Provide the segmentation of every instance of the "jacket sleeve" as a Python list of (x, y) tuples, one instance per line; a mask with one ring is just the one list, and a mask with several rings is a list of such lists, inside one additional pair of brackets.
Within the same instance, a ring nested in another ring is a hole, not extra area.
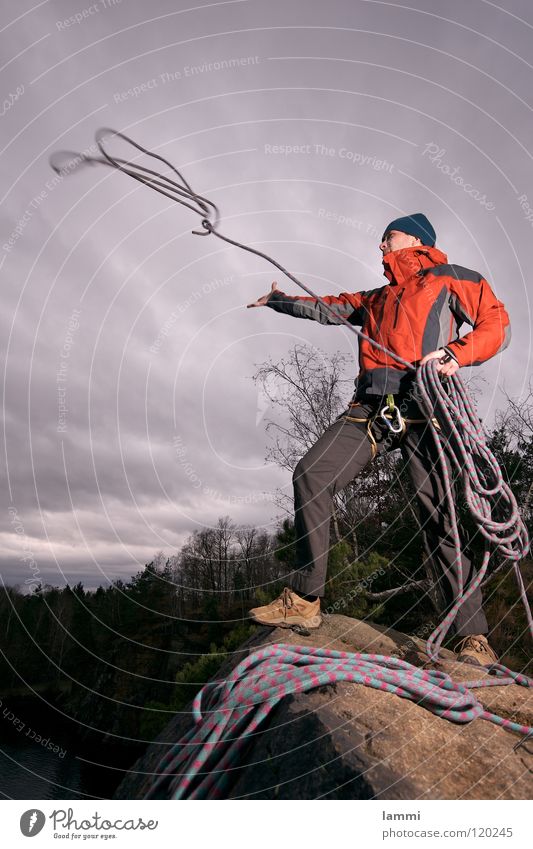
[(457, 330), (464, 321), (474, 329), (462, 337), (458, 337), (445, 346), (456, 359), (460, 366), (479, 365), (505, 349), (508, 345), (511, 337), (510, 320), (502, 302), (497, 299), (487, 281), (479, 275), (479, 280), (451, 280), (449, 305), (457, 321)]
[(337, 296), (321, 296), (321, 300), (333, 308), (335, 315), (326, 309), (316, 298), (310, 297), (291, 296), (275, 290), (265, 305), (279, 312), (299, 318), (314, 320), (325, 325), (333, 325), (343, 323), (336, 315), (355, 325), (362, 325), (366, 317), (365, 298), (366, 292), (350, 293), (342, 293)]

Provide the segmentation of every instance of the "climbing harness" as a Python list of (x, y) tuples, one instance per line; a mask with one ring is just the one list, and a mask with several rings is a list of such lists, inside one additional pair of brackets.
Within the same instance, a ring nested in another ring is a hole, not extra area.
[[(378, 444), (372, 428), (378, 420), (384, 421), (390, 431), (396, 435), (401, 434), (400, 440), (406, 435), (408, 425), (428, 425), (428, 418), (413, 418), (404, 416), (399, 408), (395, 406), (394, 396), (390, 395), (389, 397), (393, 399), (394, 407), (397, 414), (397, 421), (401, 422), (401, 428), (397, 431), (392, 429), (390, 426), (391, 413), (389, 403), (379, 412), (360, 417), (349, 414), (343, 414), (341, 418), (347, 421), (366, 425), (366, 434), (371, 446), (371, 456), (374, 460), (379, 453)], [(440, 426), (436, 418), (432, 417), (431, 422), (436, 431), (440, 431)], [(352, 402), (349, 408), (355, 408), (361, 405), (357, 402)]]
[(168, 752), (160, 762), (145, 798), (202, 799), (225, 798), (236, 770), (242, 765), (243, 751), (268, 715), (284, 697), (344, 681), (372, 687), (414, 701), (436, 715), (463, 725), (479, 718), (528, 737), (533, 733), (532, 728), (498, 716), (485, 709), (472, 693), (472, 689), (513, 683), (524, 686), (531, 684), (526, 677), (495, 664), (494, 671), (497, 677), (457, 683), (447, 674), (439, 670), (418, 668), (396, 657), (374, 654), (351, 653), (307, 646), (277, 644), (260, 649), (241, 661), (225, 680), (209, 682), (195, 697), (192, 709), (194, 725)]
[[(116, 169), (201, 216), (201, 230), (192, 230), (194, 235), (210, 235), (268, 261), (351, 331), (415, 375), (416, 399), (427, 419), (410, 421), (427, 424), (431, 430), (443, 479), (452, 530), (459, 591), (452, 609), (427, 640), (426, 651), (432, 661), (437, 662), (440, 647), (462, 604), (477, 588), (487, 572), (491, 552), (496, 550), (512, 563), (533, 639), (533, 620), (518, 562), (529, 552), (529, 538), (515, 498), (487, 444), (485, 434), (461, 378), (456, 374), (442, 381), (434, 358), (418, 368), (359, 330), (273, 258), (255, 248), (225, 236), (219, 231), (220, 213), (215, 203), (195, 192), (180, 172), (165, 158), (146, 149), (122, 133), (105, 128), (96, 132), (96, 141), (101, 157), (64, 151), (53, 154), (49, 164), (62, 177), (86, 165), (102, 164)], [(203, 687), (193, 703), (195, 725), (161, 762), (159, 777), (148, 795), (154, 796), (170, 775), (173, 798), (202, 798), (219, 796), (228, 779), (228, 770), (235, 768), (239, 750), (281, 698), (286, 695), (342, 680), (368, 685), (417, 701), (438, 715), (459, 723), (479, 717), (531, 737), (533, 729), (488, 713), (469, 691), (473, 688), (514, 683), (532, 687), (532, 680), (497, 663), (488, 667), (494, 678), (456, 684), (443, 672), (421, 670), (400, 659), (372, 654), (350, 654), (301, 646), (274, 645), (253, 654), (236, 667), (226, 681), (212, 682)], [(482, 565), (468, 587), (463, 586), (461, 543), (446, 456), (462, 481), (466, 503), (486, 544)], [(110, 155), (106, 146), (111, 138), (119, 139), (169, 168), (179, 181), (134, 162)], [(403, 418), (391, 395), (379, 413), (380, 419), (393, 434), (400, 434), (410, 420)], [(365, 421), (376, 452), (371, 419), (345, 416), (348, 420)]]

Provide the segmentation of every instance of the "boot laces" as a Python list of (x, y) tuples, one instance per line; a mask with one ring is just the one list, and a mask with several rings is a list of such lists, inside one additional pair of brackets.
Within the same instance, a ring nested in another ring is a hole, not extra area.
[(285, 587), (282, 592), (278, 600), (285, 612), (294, 606), (294, 599), (292, 591), (287, 587)]
[(455, 647), (455, 653), (460, 654), (466, 649), (472, 649), (479, 653), (486, 653), (491, 656), (495, 654), (488, 643), (473, 635), (466, 635)]

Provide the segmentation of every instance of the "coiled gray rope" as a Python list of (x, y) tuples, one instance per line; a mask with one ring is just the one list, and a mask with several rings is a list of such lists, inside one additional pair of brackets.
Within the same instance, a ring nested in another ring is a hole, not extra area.
[[(454, 565), (459, 577), (460, 590), (452, 608), (427, 641), (427, 653), (433, 660), (437, 658), (439, 649), (461, 605), (477, 588), (485, 577), (492, 551), (498, 551), (501, 556), (512, 562), (520, 594), (526, 613), (530, 634), (533, 640), (533, 619), (518, 562), (528, 554), (530, 544), (528, 533), (519, 511), (515, 496), (503, 477), (499, 464), (488, 446), (483, 428), (464, 384), (457, 374), (448, 380), (448, 391), (439, 378), (435, 360), (430, 360), (426, 365), (417, 370), (416, 384), (425, 412), (434, 416), (439, 425), (440, 431), (429, 421), (443, 478), (452, 530), (455, 554)], [(463, 583), (460, 535), (446, 455), (449, 459), (451, 468), (457, 470), (462, 481), (466, 504), (479, 531), (485, 539), (485, 549), (482, 563), (477, 574), (465, 590)], [(503, 517), (499, 522), (493, 518), (496, 510)]]

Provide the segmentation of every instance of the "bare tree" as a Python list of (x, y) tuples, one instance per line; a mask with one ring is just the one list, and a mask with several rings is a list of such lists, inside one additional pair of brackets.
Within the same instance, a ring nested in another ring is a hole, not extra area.
[[(315, 348), (301, 344), (296, 346), (278, 362), (268, 361), (259, 367), (254, 377), (276, 417), (268, 418), (266, 428), (274, 441), (266, 456), (282, 468), (292, 471), (299, 460), (346, 408), (353, 382), (345, 373), (353, 368), (353, 358), (338, 352), (328, 356)], [(332, 532), (334, 541), (347, 540), (351, 546), (353, 561), (357, 560), (360, 554), (357, 528), (373, 519), (380, 534), (382, 525), (382, 514), (394, 499), (399, 511), (404, 508), (411, 512), (418, 529), (418, 517), (409, 499), (404, 497), (401, 487), (395, 486), (397, 451), (377, 457), (359, 477), (334, 497), (332, 516)], [(292, 500), (289, 495), (277, 494), (276, 503), (288, 514), (292, 514)], [(390, 596), (413, 588), (412, 576), (402, 573), (406, 585), (385, 592)], [(414, 583), (421, 588), (427, 588), (428, 580)], [(347, 556), (344, 564), (350, 565)]]
[(195, 531), (184, 544), (176, 560), (178, 566), (173, 568), (174, 580), (179, 601), (182, 606), (188, 601), (194, 604), (201, 603), (205, 596), (216, 596), (221, 606), (226, 606), (237, 596), (242, 599), (253, 596), (255, 588), (279, 579), (282, 565), (274, 557), (275, 541), (269, 534), (248, 526), (237, 526), (226, 516), (218, 519), (216, 526)]
[[(354, 380), (345, 377), (345, 370), (354, 363), (350, 356), (338, 353), (329, 356), (315, 348), (300, 343), (278, 362), (268, 361), (259, 367), (253, 378), (276, 417), (267, 419), (266, 429), (274, 441), (267, 453), (266, 459), (274, 462), (281, 467), (292, 472), (298, 461), (310, 448), (346, 407), (346, 399)], [(292, 496), (278, 492), (274, 501), (289, 515), (292, 511)], [(339, 535), (337, 511), (334, 512), (334, 533)], [(336, 499), (340, 508), (342, 498)]]
[(523, 479), (519, 488), (519, 506), (525, 521), (532, 521), (533, 480), (533, 379), (530, 378), (527, 391), (518, 399), (513, 399), (505, 392), (507, 403), (505, 409), (497, 412), (495, 417), (496, 429), (506, 441), (506, 450), (513, 450), (521, 455), (522, 465), (521, 472)]
[(275, 559), (275, 540), (267, 533), (250, 526), (242, 526), (236, 529), (236, 536), (238, 544), (237, 565), (238, 569), (234, 586), (242, 593), (243, 597), (252, 597), (257, 587), (263, 587), (280, 578), (282, 574), (281, 563)]
[(282, 467), (292, 471), (300, 458), (316, 441), (346, 406), (346, 396), (353, 381), (343, 376), (344, 371), (353, 358), (339, 353), (327, 356), (315, 348), (300, 344), (292, 349), (287, 356), (276, 363), (271, 360), (260, 366), (253, 379), (278, 415), (277, 420), (267, 419), (267, 432), (274, 434), (274, 444), (269, 450), (267, 457)]

